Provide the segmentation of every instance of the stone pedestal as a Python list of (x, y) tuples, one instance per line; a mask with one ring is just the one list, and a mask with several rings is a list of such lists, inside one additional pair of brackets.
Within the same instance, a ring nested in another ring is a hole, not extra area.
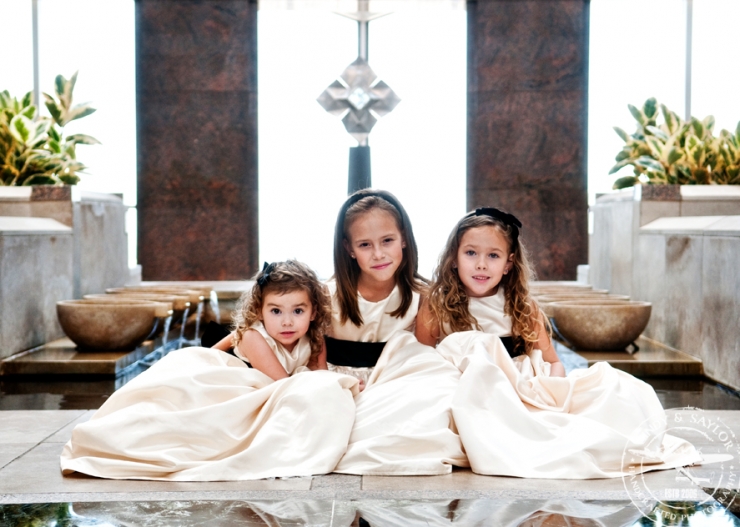
[(46, 343), (63, 335), (56, 316), (56, 302), (73, 296), (73, 256), (74, 246), (72, 229), (53, 219), (24, 217), (4, 217), (0, 218), (0, 358)]
[(257, 0), (136, 0), (138, 200), (138, 252), (144, 280), (206, 280), (245, 279), (258, 270), (257, 78)]
[(645, 331), (645, 335), (701, 359), (707, 376), (736, 389), (740, 389), (740, 371), (737, 366), (740, 355), (740, 271), (737, 263), (740, 259), (740, 215), (730, 216), (692, 216), (660, 218), (640, 228), (635, 247), (634, 297), (653, 303), (651, 320)]
[(588, 53), (588, 0), (468, 0), (468, 134), (467, 201), (468, 209), (484, 206), (494, 206), (515, 214), (524, 224), (523, 237), (531, 253), (540, 280), (575, 279), (577, 265), (587, 263), (587, 188), (586, 165)]
[(102, 293), (107, 288), (124, 286), (131, 279), (128, 264), (128, 244), (125, 226), (125, 216), (127, 208), (119, 195), (82, 191), (77, 187), (33, 186), (29, 187), (0, 187), (0, 216), (51, 218), (71, 228), (73, 233), (73, 293), (62, 299), (79, 298), (86, 294)]

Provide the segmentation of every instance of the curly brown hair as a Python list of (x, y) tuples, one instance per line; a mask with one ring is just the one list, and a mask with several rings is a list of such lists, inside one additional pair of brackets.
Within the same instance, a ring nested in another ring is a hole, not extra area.
[[(529, 293), (529, 282), (534, 279), (534, 273), (529, 263), (528, 253), (516, 231), (517, 227), (509, 225), (494, 217), (469, 213), (458, 222), (449, 237), (444, 250), (440, 256), (429, 292), (429, 307), (441, 328), (446, 326), (453, 332), (481, 329), (477, 321), (470, 313), (468, 306), (468, 296), (457, 272), (456, 265), (460, 245), (463, 235), (470, 229), (487, 226), (494, 226), (505, 238), (509, 247), (509, 253), (513, 254), (512, 269), (502, 279), (499, 285), (504, 287), (505, 301), (504, 311), (512, 320), (512, 336), (524, 349), (526, 354), (534, 349), (538, 339), (538, 327), (540, 319), (540, 309)], [(545, 324), (549, 327), (545, 317)]]
[(251, 290), (244, 292), (240, 298), (233, 319), (234, 335), (232, 341), (234, 348), (238, 345), (246, 331), (255, 323), (261, 320), (261, 313), (265, 296), (271, 292), (280, 295), (296, 291), (305, 291), (309, 298), (313, 311), (314, 318), (311, 322), (307, 333), (311, 348), (311, 360), (315, 360), (322, 350), (324, 336), (331, 324), (331, 299), (327, 288), (318, 278), (314, 271), (304, 264), (295, 260), (290, 260), (283, 262), (276, 262), (261, 271), (254, 276), (255, 283)]
[(403, 250), (403, 259), (396, 273), (395, 279), (401, 293), (402, 300), (400, 306), (389, 315), (399, 318), (405, 316), (411, 305), (414, 292), (421, 292), (425, 287), (426, 281), (418, 272), (418, 251), (410, 219), (402, 205), (392, 193), (382, 190), (362, 189), (349, 196), (339, 211), (335, 227), (334, 244), (334, 276), (337, 286), (336, 294), (342, 325), (349, 320), (358, 327), (363, 324), (357, 297), (357, 285), (361, 271), (356, 261), (351, 258), (344, 246), (344, 241), (349, 239), (348, 229), (361, 216), (375, 209), (380, 209), (392, 215), (406, 244)]

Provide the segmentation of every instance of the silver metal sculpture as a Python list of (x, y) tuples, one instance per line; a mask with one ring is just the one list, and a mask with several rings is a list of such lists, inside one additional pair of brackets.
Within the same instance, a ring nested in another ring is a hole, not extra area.
[(338, 80), (334, 81), (317, 99), (320, 105), (328, 112), (341, 118), (348, 133), (354, 137), (360, 145), (367, 146), (367, 137), (378, 119), (392, 111), (401, 100), (388, 85), (378, 78), (365, 59), (359, 57), (346, 68)]
[(370, 167), (370, 155), (368, 143), (368, 136), (378, 119), (392, 111), (401, 100), (390, 87), (377, 76), (368, 63), (369, 22), (390, 13), (370, 13), (369, 8), (369, 0), (358, 0), (358, 11), (353, 13), (336, 13), (358, 22), (358, 58), (346, 68), (339, 78), (329, 85), (317, 99), (318, 103), (329, 113), (341, 118), (348, 133), (358, 141), (358, 147), (350, 147), (350, 160), (348, 193), (371, 186)]

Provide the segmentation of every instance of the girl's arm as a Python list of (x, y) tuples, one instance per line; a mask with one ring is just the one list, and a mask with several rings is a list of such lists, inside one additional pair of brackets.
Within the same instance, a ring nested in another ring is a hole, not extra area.
[(248, 330), (243, 335), (241, 341), (237, 344), (236, 354), (247, 359), (254, 368), (260, 371), (274, 380), (278, 380), (289, 377), (286, 371), (280, 363), (262, 335), (258, 332), (253, 330)]
[(538, 328), (538, 337), (537, 348), (541, 350), (544, 362), (545, 361), (551, 364), (550, 374), (551, 377), (565, 377), (566, 375), (565, 370), (556, 353), (549, 336), (545, 325), (543, 313), (540, 310), (540, 315), (537, 322)]
[(307, 365), (310, 370), (328, 370), (326, 359), (327, 354), (325, 341), (322, 345), (322, 349), (320, 353), (317, 357), (311, 359), (308, 365)]
[(417, 315), (415, 327), (415, 336), (418, 342), (429, 346), (436, 347), (440, 334), (439, 322), (430, 309), (428, 299), (424, 296), (421, 301), (421, 305)]
[(228, 352), (232, 345), (233, 332), (227, 336), (222, 339), (214, 345), (211, 348), (216, 349), (226, 352)]

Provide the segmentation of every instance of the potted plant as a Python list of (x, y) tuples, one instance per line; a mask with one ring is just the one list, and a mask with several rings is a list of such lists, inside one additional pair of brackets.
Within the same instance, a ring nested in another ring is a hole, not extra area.
[(616, 157), (617, 164), (608, 173), (612, 174), (629, 165), (633, 166), (633, 175), (618, 178), (612, 187), (619, 190), (638, 184), (672, 184), (683, 185), (740, 184), (740, 122), (734, 134), (726, 130), (721, 131), (718, 138), (713, 135), (715, 120), (711, 115), (702, 120), (692, 117), (687, 123), (664, 105), (659, 105), (663, 123), (658, 125), (658, 104), (655, 98), (649, 98), (640, 109), (632, 105), (627, 106), (638, 124), (635, 133), (629, 134), (619, 127), (614, 128), (625, 144)]
[(76, 147), (80, 144), (91, 145), (100, 143), (95, 138), (84, 134), (75, 134), (65, 137), (63, 128), (70, 122), (92, 114), (96, 110), (87, 104), (73, 105), (73, 91), (77, 77), (77, 72), (69, 79), (65, 79), (62, 75), (58, 75), (55, 80), (56, 97), (44, 93), (46, 107), (52, 117), (37, 116), (37, 107), (32, 102), (30, 92), (20, 99), (11, 97), (7, 90), (0, 93), (0, 186), (55, 185), (73, 185), (79, 182), (78, 173), (83, 172), (86, 166), (76, 159)]

